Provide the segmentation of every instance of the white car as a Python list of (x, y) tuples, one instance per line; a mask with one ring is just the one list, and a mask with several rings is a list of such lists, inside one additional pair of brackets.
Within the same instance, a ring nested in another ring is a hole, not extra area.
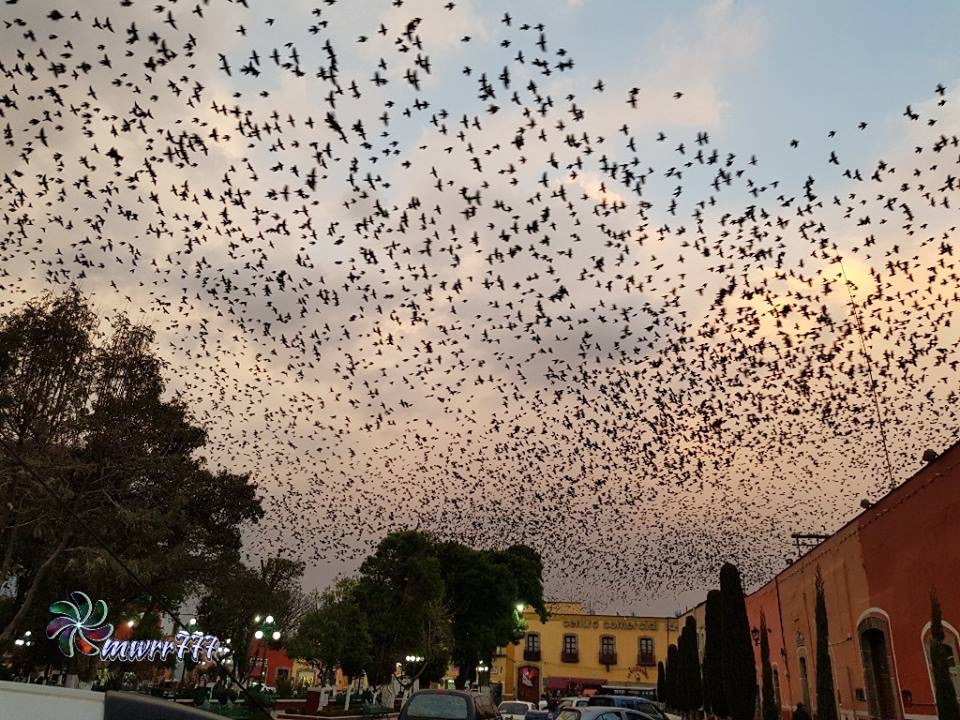
[(536, 709), (533, 703), (522, 701), (505, 701), (500, 703), (498, 709), (503, 720), (524, 720), (527, 712)]

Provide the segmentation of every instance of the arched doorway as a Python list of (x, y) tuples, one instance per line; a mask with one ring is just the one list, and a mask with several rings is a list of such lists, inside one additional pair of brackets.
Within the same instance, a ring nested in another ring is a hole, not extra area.
[(541, 696), (540, 681), (540, 671), (538, 667), (534, 666), (523, 666), (518, 669), (516, 699), (522, 701), (534, 703), (535, 707), (539, 701)]
[(863, 620), (858, 627), (858, 631), (867, 697), (870, 716), (878, 720), (903, 720), (902, 708), (900, 703), (894, 667), (892, 648), (888, 623), (884, 617), (872, 616)]

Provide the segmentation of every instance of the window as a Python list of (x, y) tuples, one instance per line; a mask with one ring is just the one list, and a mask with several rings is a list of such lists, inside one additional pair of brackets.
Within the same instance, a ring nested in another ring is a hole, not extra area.
[(654, 647), (654, 642), (653, 638), (647, 637), (641, 637), (639, 640), (638, 664), (642, 666), (652, 666), (656, 664), (655, 652)]
[(278, 681), (286, 681), (289, 677), (289, 668), (277, 668), (276, 679)]
[(563, 637), (563, 641), (561, 658), (562, 662), (574, 663), (579, 662), (578, 651), (578, 644), (577, 635), (573, 634), (565, 634)]
[(536, 662), (541, 660), (540, 639), (540, 635), (537, 633), (527, 633), (525, 641), (525, 645), (523, 654), (524, 660)]
[(778, 668), (775, 666), (772, 670), (772, 680), (774, 695), (774, 699), (776, 707), (781, 707), (780, 677)]
[(610, 711), (597, 716), (596, 720), (621, 720), (620, 714), (614, 711)]
[(600, 651), (598, 660), (600, 664), (606, 666), (609, 670), (609, 666), (617, 664), (616, 644), (614, 636), (608, 635), (602, 635), (600, 638)]

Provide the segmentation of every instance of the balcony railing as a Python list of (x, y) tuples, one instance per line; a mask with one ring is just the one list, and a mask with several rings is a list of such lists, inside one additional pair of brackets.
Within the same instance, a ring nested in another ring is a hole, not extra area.
[(565, 663), (579, 663), (579, 655), (578, 651), (574, 650), (575, 651), (561, 651), (561, 661)]
[(654, 654), (650, 653), (640, 653), (638, 656), (638, 665), (646, 667), (652, 666), (656, 666), (656, 660)]
[(538, 649), (533, 649), (525, 648), (523, 653), (523, 657), (525, 661), (532, 661), (537, 662), (541, 660), (541, 651)]
[(604, 666), (617, 665), (617, 652), (601, 652), (599, 655), (599, 664)]

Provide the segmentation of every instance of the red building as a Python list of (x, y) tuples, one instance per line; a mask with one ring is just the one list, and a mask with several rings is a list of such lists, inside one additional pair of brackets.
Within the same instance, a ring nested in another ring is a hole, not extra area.
[[(960, 655), (960, 446), (959, 442), (746, 598), (751, 628), (759, 628), (761, 610), (768, 626), (776, 693), (786, 716), (798, 701), (815, 710), (816, 641), (814, 617), (816, 572), (819, 567), (824, 583), (830, 635), (830, 653), (839, 712), (847, 720), (870, 717), (880, 720), (925, 720), (937, 716), (929, 664), (930, 590), (935, 588), (941, 605), (948, 643), (953, 650), (954, 680), (960, 692), (960, 675), (955, 661)], [(759, 648), (756, 651), (759, 679)]]

